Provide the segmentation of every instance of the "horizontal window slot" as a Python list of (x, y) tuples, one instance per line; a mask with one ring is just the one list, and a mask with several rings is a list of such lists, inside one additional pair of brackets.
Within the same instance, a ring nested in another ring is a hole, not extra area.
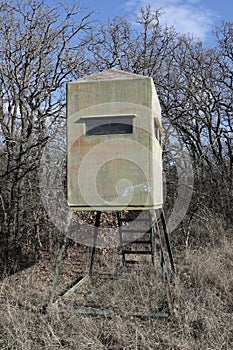
[(81, 122), (85, 122), (86, 136), (101, 135), (125, 134), (129, 134), (133, 133), (133, 119), (136, 115), (121, 115), (119, 116), (101, 116), (83, 117), (78, 121)]

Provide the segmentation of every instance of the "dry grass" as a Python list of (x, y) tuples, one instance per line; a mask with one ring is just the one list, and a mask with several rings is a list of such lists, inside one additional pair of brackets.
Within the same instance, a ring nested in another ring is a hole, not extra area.
[[(164, 303), (165, 296), (159, 273), (156, 277), (149, 264), (142, 264), (137, 268), (133, 267), (130, 271), (119, 268), (119, 259), (116, 252), (110, 251), (98, 255), (95, 265), (95, 269), (100, 269), (100, 260), (105, 261), (101, 271), (113, 274), (117, 272), (120, 277), (114, 280), (104, 279), (93, 279), (92, 283), (85, 285), (81, 291), (65, 301), (66, 312), (61, 313), (50, 310), (45, 314), (38, 312), (48, 298), (52, 283), (55, 257), (48, 256), (34, 266), (2, 280), (1, 284), (0, 315), (0, 349), (7, 350), (14, 349), (18, 350), (37, 349), (91, 349), (99, 350), (104, 349), (119, 350), (128, 349), (137, 350), (141, 349), (162, 350), (231, 350), (233, 346), (233, 307), (232, 302), (233, 282), (232, 278), (233, 256), (232, 239), (224, 237), (220, 242), (210, 246), (189, 247), (175, 252), (177, 271), (175, 295), (177, 314), (176, 318), (162, 319), (144, 319), (126, 316), (124, 310), (155, 311)], [(85, 271), (85, 250), (80, 260), (80, 254), (76, 256), (72, 249), (65, 260), (58, 292), (75, 277)], [(96, 307), (108, 307), (122, 312), (110, 317), (77, 315), (69, 311), (75, 306), (82, 307), (86, 305)]]

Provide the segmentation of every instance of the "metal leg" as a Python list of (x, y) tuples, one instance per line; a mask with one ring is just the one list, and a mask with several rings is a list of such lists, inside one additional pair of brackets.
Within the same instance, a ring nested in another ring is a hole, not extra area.
[(174, 274), (175, 272), (174, 260), (173, 257), (172, 252), (170, 246), (168, 235), (166, 223), (163, 209), (162, 208), (161, 214), (161, 218), (164, 234), (166, 245), (167, 250), (168, 252), (170, 263), (171, 268)]
[(121, 220), (122, 214), (122, 212), (117, 212), (118, 225), (119, 229), (119, 235), (120, 245), (122, 257), (122, 263), (124, 267), (126, 264), (125, 255), (123, 251), (123, 238), (121, 226), (122, 224)]
[(149, 212), (150, 224), (150, 233), (151, 249), (151, 254), (152, 264), (155, 265), (155, 223), (153, 219), (153, 214), (150, 210)]
[(94, 261), (94, 257), (96, 249), (96, 244), (98, 232), (100, 224), (101, 211), (98, 211), (96, 215), (95, 227), (94, 229), (93, 238), (93, 242), (91, 250), (90, 263), (89, 272), (89, 276), (91, 276), (92, 272), (93, 263)]
[(156, 226), (156, 248), (158, 255), (160, 259), (160, 264), (162, 272), (163, 279), (167, 296), (168, 304), (171, 313), (172, 312), (173, 314), (174, 310), (174, 303), (173, 298), (171, 293), (171, 289), (170, 282), (168, 278), (168, 273), (165, 261), (162, 244), (161, 236), (159, 227), (157, 219), (156, 213), (154, 210), (154, 219)]

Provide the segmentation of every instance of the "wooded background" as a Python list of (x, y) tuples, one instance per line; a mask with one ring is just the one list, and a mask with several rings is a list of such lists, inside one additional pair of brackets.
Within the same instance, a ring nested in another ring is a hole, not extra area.
[[(154, 11), (147, 5), (135, 16), (135, 23), (124, 18), (115, 18), (104, 24), (97, 21), (93, 13), (74, 7), (69, 8), (64, 5), (49, 7), (41, 1), (0, 2), (0, 182), (0, 242), (1, 273), (12, 272), (21, 265), (39, 259), (43, 251), (51, 251), (62, 236), (50, 220), (41, 202), (38, 171), (43, 150), (48, 142), (58, 135), (65, 140), (66, 134), (66, 97), (65, 88), (67, 82), (104, 69), (114, 68), (152, 77), (160, 100), (163, 116), (175, 129), (191, 157), (194, 174), (194, 183), (193, 194), (189, 209), (183, 221), (172, 235), (176, 241), (184, 245), (195, 244), (200, 235), (205, 236), (208, 243), (220, 239), (216, 234), (218, 225), (226, 229), (231, 226), (232, 214), (232, 166), (233, 162), (232, 145), (233, 95), (233, 22), (223, 22), (221, 26), (213, 29), (215, 36), (215, 47), (207, 47), (189, 35), (178, 34), (174, 28), (166, 27), (160, 23), (160, 10)], [(164, 144), (164, 168), (167, 184), (167, 196), (165, 206), (167, 213), (171, 211), (177, 192), (177, 173), (174, 155), (169, 154)], [(65, 166), (64, 168), (64, 190), (65, 188)]]

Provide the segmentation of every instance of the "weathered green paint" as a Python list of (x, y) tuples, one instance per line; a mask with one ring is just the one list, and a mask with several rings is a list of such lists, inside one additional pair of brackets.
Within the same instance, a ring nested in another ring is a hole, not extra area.
[[(162, 165), (161, 146), (154, 136), (154, 119), (161, 130), (161, 113), (159, 103), (152, 79), (111, 69), (67, 84), (67, 146), (68, 162), (67, 166), (68, 174), (68, 205), (78, 210), (97, 210), (150, 209), (162, 207)], [(123, 117), (133, 116), (133, 133), (123, 134), (94, 135), (86, 136), (86, 118), (93, 118), (97, 121), (99, 117), (106, 118), (106, 122), (117, 117)]]

